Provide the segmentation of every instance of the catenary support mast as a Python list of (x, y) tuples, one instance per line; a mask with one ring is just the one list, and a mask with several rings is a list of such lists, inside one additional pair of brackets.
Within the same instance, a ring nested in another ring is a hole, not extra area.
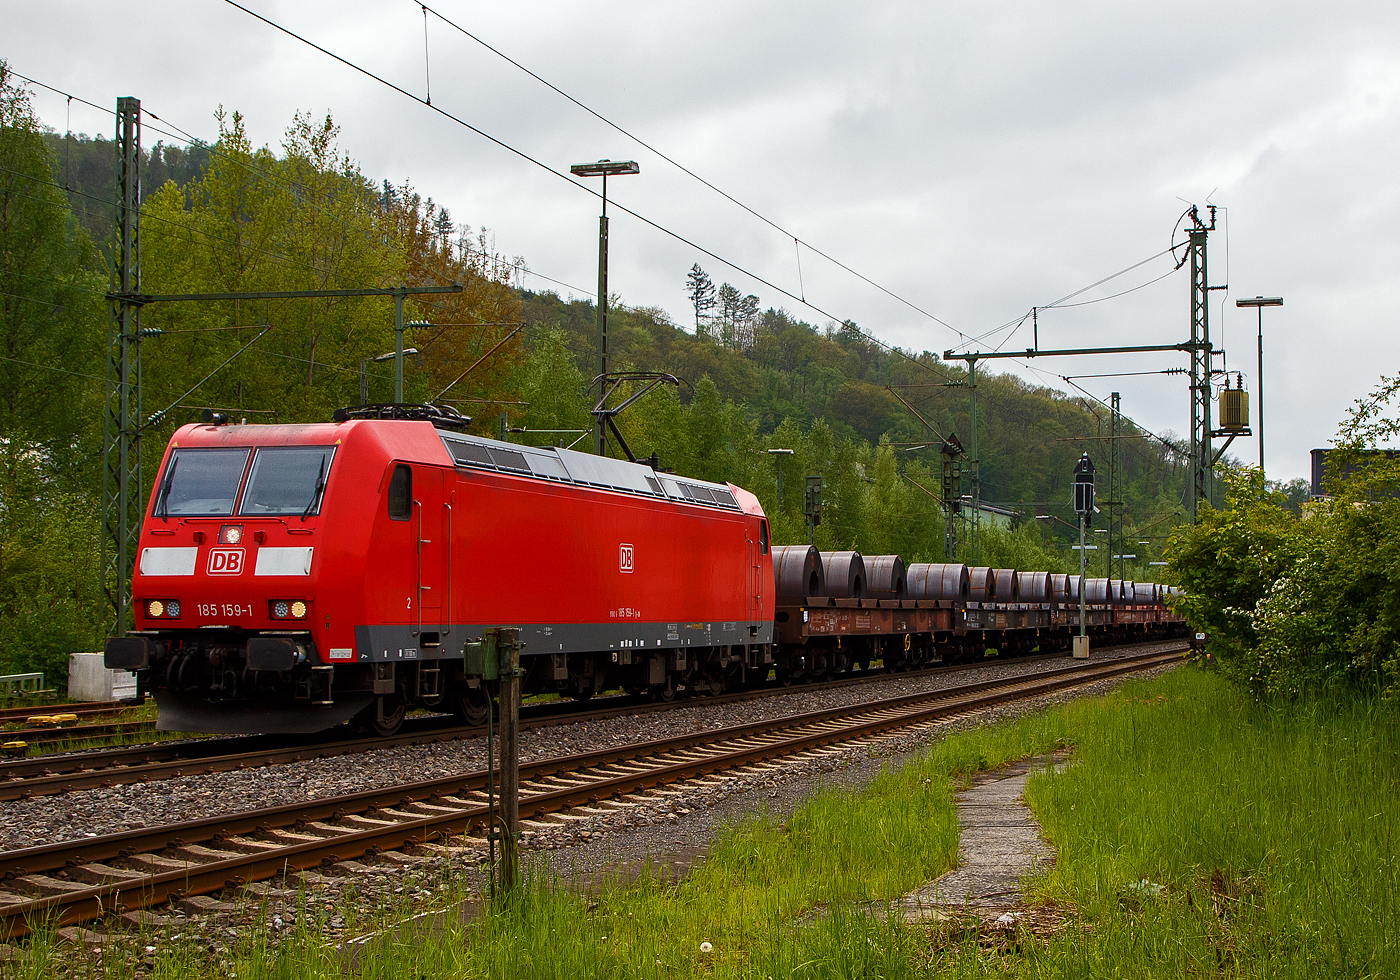
[[(142, 482), (141, 463), (141, 306), (124, 299), (114, 300), (107, 338), (106, 415), (104, 423), (101, 572), (105, 596), (100, 623), (113, 636), (125, 636), (130, 604), (129, 586), (135, 537), (139, 532)], [(141, 291), (140, 231), (140, 185), (141, 139), (140, 100), (125, 96), (117, 101), (118, 240), (116, 244), (116, 281), (120, 296)]]

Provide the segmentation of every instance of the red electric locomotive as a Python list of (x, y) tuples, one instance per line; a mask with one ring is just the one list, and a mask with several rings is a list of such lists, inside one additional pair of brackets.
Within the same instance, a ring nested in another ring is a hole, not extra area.
[(230, 732), (317, 731), (354, 719), (384, 735), (396, 730), (410, 706), (449, 706), (470, 720), (485, 712), (485, 692), (463, 673), (463, 647), (489, 626), (521, 627), (526, 692), (556, 691), (581, 698), (614, 684), (668, 698), (681, 686), (714, 691), (772, 663), (774, 596), (767, 521), (756, 498), (738, 487), (676, 477), (640, 464), (552, 448), (527, 447), (466, 435), (459, 416), (424, 408), (421, 420), (339, 417), (335, 423), (296, 425), (187, 425), (171, 438), (146, 513), (132, 588), (136, 630), (106, 643), (106, 666), (136, 670), (143, 690), (156, 696), (163, 730)]

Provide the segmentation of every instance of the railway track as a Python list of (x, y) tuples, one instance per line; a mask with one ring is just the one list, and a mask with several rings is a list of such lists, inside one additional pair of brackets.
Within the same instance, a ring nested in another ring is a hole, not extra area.
[(80, 717), (116, 714), (135, 706), (134, 702), (112, 701), (53, 704), (41, 706), (25, 706), (0, 708), (0, 725), (26, 721), (29, 717), (64, 713), (71, 713)]
[[(485, 770), (359, 793), (0, 854), (0, 939), (22, 936), (34, 920), (48, 918), (63, 926), (96, 919), (114, 910), (152, 907), (178, 897), (212, 893), (311, 868), (331, 868), (369, 853), (461, 839), (464, 846), (485, 822)], [(625, 805), (624, 797), (663, 785), (756, 765), (838, 743), (852, 743), (888, 732), (1179, 660), (1182, 648), (1086, 664), (1077, 663), (1014, 678), (824, 710), (522, 765), (519, 813), (524, 821), (589, 805)]]
[[(69, 726), (55, 725), (45, 725), (0, 732), (0, 737), (6, 743), (23, 742), (26, 750), (41, 746), (75, 744), (85, 742), (97, 742), (116, 738), (147, 737), (156, 734), (155, 721), (149, 720), (125, 722), (119, 721)], [(4, 775), (5, 767), (0, 767), (0, 778)]]
[[(440, 716), (407, 720), (408, 731), (392, 737), (318, 738), (275, 736), (191, 739), (66, 754), (43, 755), (0, 761), (0, 801), (32, 798), (77, 790), (103, 788), (191, 775), (200, 775), (346, 755), (409, 744), (424, 744), (485, 736), (485, 726), (462, 726)], [(631, 697), (600, 699), (614, 704), (591, 702), (582, 711), (576, 702), (557, 702), (526, 707), (522, 712), (521, 729), (531, 729), (590, 720), (752, 700), (780, 694), (837, 689), (869, 683), (893, 675), (881, 672), (789, 688), (776, 685), (712, 697), (665, 703), (650, 702)], [(968, 665), (949, 665), (908, 672), (901, 676), (914, 677), (968, 669)], [(1175, 641), (1155, 641), (1112, 648), (1119, 652), (1170, 645)], [(1019, 659), (1023, 663), (1063, 661), (1059, 654)]]

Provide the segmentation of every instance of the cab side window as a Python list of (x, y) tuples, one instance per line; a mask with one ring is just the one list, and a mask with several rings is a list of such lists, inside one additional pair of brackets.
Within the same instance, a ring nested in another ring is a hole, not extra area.
[(760, 534), (759, 538), (760, 552), (765, 555), (769, 553), (769, 532), (767, 520), (761, 520), (760, 525)]
[(391, 519), (407, 521), (411, 516), (412, 498), (412, 472), (410, 466), (399, 463), (396, 467), (389, 484), (387, 499), (388, 514)]

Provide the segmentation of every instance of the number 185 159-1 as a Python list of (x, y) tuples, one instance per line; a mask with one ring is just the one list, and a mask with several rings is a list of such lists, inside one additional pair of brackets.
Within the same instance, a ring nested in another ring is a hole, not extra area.
[(252, 617), (253, 609), (251, 605), (229, 604), (211, 604), (197, 604), (197, 614), (202, 617), (214, 617), (221, 616), (227, 618)]

